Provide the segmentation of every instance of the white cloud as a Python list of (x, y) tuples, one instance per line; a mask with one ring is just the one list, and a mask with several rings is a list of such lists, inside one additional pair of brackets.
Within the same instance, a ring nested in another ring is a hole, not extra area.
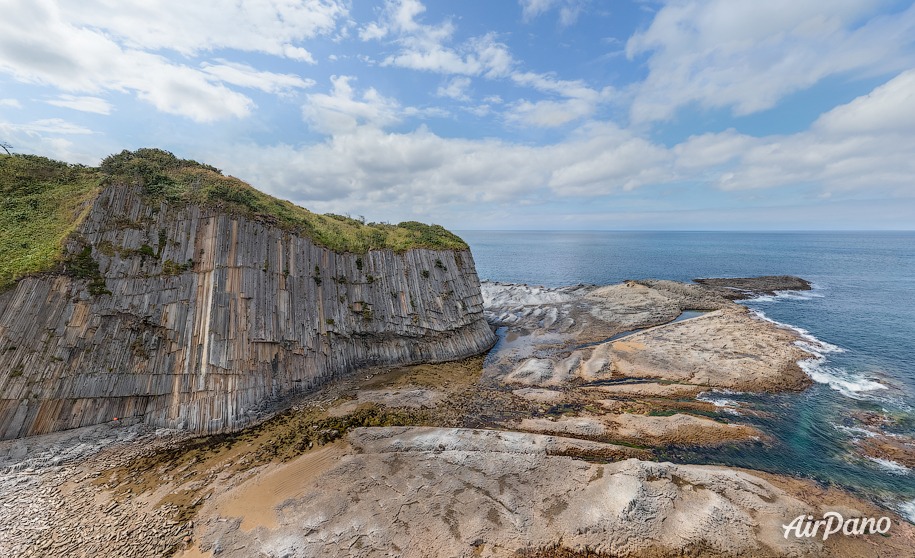
[[(323, 142), (311, 145), (237, 146), (229, 149), (213, 163), (274, 193), (317, 211), (347, 211), (365, 215), (372, 219), (405, 219), (420, 216), (434, 221), (453, 204), (517, 204), (539, 199), (605, 195), (673, 178), (670, 153), (611, 124), (587, 125), (561, 142), (538, 147), (495, 139), (443, 138), (422, 125), (410, 132), (396, 133), (383, 130), (382, 125), (394, 122), (397, 110), (388, 103), (376, 103), (361, 98), (342, 78), (336, 78), (334, 93), (320, 98), (318, 113), (326, 130), (334, 126), (338, 130)], [(240, 150), (247, 154), (243, 160), (232, 155)]]
[(814, 125), (814, 129), (824, 132), (839, 134), (894, 133), (912, 133), (915, 129), (915, 70), (908, 70), (864, 96), (860, 97), (845, 105), (838, 106), (820, 117)]
[(13, 152), (26, 153), (35, 153), (67, 161), (88, 164), (97, 164), (101, 156), (98, 138), (94, 137), (89, 141), (88, 136), (98, 134), (95, 131), (62, 119), (55, 118), (51, 119), (42, 119), (22, 124), (0, 122), (0, 138), (13, 145)]
[(400, 121), (402, 109), (396, 100), (385, 97), (373, 88), (368, 88), (358, 98), (350, 82), (354, 78), (350, 76), (331, 76), (333, 91), (329, 94), (309, 94), (303, 110), (303, 116), (316, 130), (329, 134), (340, 134), (350, 132), (363, 125), (375, 128), (383, 128)]
[(258, 70), (249, 65), (222, 60), (218, 60), (216, 64), (205, 62), (202, 66), (202, 70), (216, 79), (222, 82), (243, 87), (258, 89), (270, 93), (286, 93), (294, 89), (310, 88), (315, 84), (314, 80), (302, 78), (292, 74), (282, 74)]
[(19, 100), (11, 98), (0, 98), (0, 107), (23, 108)]
[(579, 80), (558, 80), (549, 75), (515, 72), (510, 76), (516, 84), (529, 87), (544, 93), (562, 97), (560, 100), (549, 99), (534, 101), (522, 99), (512, 104), (506, 116), (508, 120), (538, 127), (554, 127), (592, 116), (600, 105), (614, 99), (615, 90), (608, 86), (600, 90), (592, 89)]
[[(494, 139), (443, 138), (422, 126), (409, 133), (394, 133), (383, 130), (407, 111), (394, 102), (371, 91), (359, 96), (345, 78), (336, 78), (333, 94), (318, 98), (320, 110), (332, 112), (345, 121), (323, 143), (307, 146), (244, 147), (249, 156), (243, 161), (227, 158), (218, 164), (278, 194), (320, 211), (353, 211), (377, 218), (422, 216), (434, 219), (447, 206), (513, 207), (546, 199), (597, 198), (648, 186), (702, 183), (727, 191), (810, 186), (813, 193), (845, 199), (863, 192), (885, 197), (911, 195), (915, 164), (909, 145), (915, 145), (915, 70), (903, 73), (868, 94), (824, 114), (809, 130), (795, 134), (754, 137), (731, 130), (694, 136), (674, 147), (666, 148), (608, 122), (586, 122), (560, 141), (539, 146)], [(898, 114), (900, 123), (881, 115)]]
[(232, 49), (270, 54), (310, 62), (311, 54), (295, 42), (334, 30), (336, 18), (345, 14), (345, 6), (332, 0), (314, 0), (298, 4), (263, 0), (248, 0), (225, 5), (213, 2), (167, 3), (163, 0), (118, 2), (116, 8), (102, 0), (61, 4), (50, 0), (13, 0), (0, 21), (0, 70), (21, 82), (53, 86), (68, 94), (80, 93), (97, 95), (106, 91), (131, 92), (163, 112), (185, 116), (201, 123), (248, 116), (255, 105), (249, 97), (227, 86), (232, 85), (279, 93), (311, 84), (296, 76), (259, 71), (249, 66), (217, 59), (195, 68), (170, 60), (162, 51), (173, 51), (189, 57), (217, 49)]
[(64, 94), (55, 99), (45, 101), (49, 104), (56, 106), (68, 108), (79, 111), (106, 115), (110, 114), (113, 107), (109, 102), (102, 98), (91, 96), (77, 96)]
[(450, 20), (437, 25), (425, 24), (415, 21), (425, 10), (425, 6), (417, 0), (387, 0), (380, 19), (361, 28), (359, 37), (366, 41), (393, 36), (393, 43), (399, 47), (399, 52), (385, 57), (382, 61), (382, 66), (393, 66), (438, 73), (470, 76), (503, 77), (509, 73), (514, 63), (507, 46), (497, 40), (494, 32), (469, 39), (455, 46), (450, 45), (455, 29)]
[(731, 108), (736, 115), (744, 115), (770, 108), (786, 95), (810, 86), (827, 76), (849, 72), (871, 75), (900, 70), (912, 66), (912, 46), (915, 39), (915, 6), (899, 14), (872, 17), (878, 2), (874, 0), (837, 0), (798, 2), (791, 0), (756, 1), (752, 0), (717, 0), (706, 2), (680, 0), (664, 5), (646, 30), (633, 34), (625, 49), (630, 59), (647, 53), (648, 78), (634, 87), (636, 96), (631, 110), (633, 120), (637, 122), (670, 118), (679, 107), (692, 103), (708, 108)]
[(87, 135), (95, 132), (83, 126), (78, 125), (59, 118), (52, 118), (50, 119), (40, 119), (27, 124), (15, 126), (9, 125), (14, 129), (30, 134), (49, 133), (53, 134), (74, 135)]
[(471, 83), (471, 79), (467, 77), (455, 77), (447, 82), (445, 85), (438, 87), (436, 95), (440, 97), (446, 97), (458, 100), (465, 101), (469, 100), (469, 96), (467, 95), (467, 91)]
[(541, 15), (554, 9), (559, 8), (560, 23), (564, 28), (574, 24), (577, 20), (583, 8), (584, 1), (580, 0), (519, 0), (522, 10), (522, 18), (524, 22), (529, 22)]
[(380, 25), (376, 22), (372, 22), (359, 30), (359, 36), (361, 40), (366, 41), (381, 39), (388, 34), (388, 29)]
[(676, 147), (677, 168), (683, 171), (702, 170), (712, 183), (725, 190), (743, 190), (798, 185), (814, 185), (823, 193), (858, 191), (894, 195), (911, 194), (915, 165), (910, 146), (915, 144), (915, 69), (900, 74), (870, 93), (825, 113), (806, 131), (789, 135), (756, 138), (730, 131), (693, 137)]
[(230, 2), (199, 0), (192, 2), (175, 2), (167, 0), (83, 0), (79, 2), (59, 2), (62, 18), (76, 26), (99, 29), (127, 48), (147, 51), (168, 50), (191, 56), (204, 52), (225, 49), (263, 53), (313, 63), (312, 55), (298, 43), (322, 35), (328, 35), (336, 30), (338, 20), (347, 15), (346, 3), (339, 0), (306, 0), (294, 2), (279, 0), (242, 0)]

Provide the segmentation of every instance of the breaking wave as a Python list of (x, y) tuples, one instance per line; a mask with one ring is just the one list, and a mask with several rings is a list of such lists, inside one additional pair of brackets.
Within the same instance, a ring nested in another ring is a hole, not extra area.
[(837, 353), (844, 353), (845, 349), (817, 338), (807, 330), (793, 325), (781, 323), (766, 316), (760, 309), (750, 309), (756, 316), (779, 326), (796, 332), (801, 338), (794, 343), (814, 357), (799, 361), (797, 365), (815, 382), (826, 385), (847, 397), (858, 399), (868, 398), (875, 392), (888, 389), (883, 383), (863, 376), (851, 373), (840, 367), (828, 365), (827, 355)]

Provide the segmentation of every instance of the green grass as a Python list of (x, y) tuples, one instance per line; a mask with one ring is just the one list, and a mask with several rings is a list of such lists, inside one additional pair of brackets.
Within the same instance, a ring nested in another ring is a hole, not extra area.
[(97, 169), (63, 163), (42, 157), (26, 155), (0, 155), (0, 290), (7, 288), (18, 279), (29, 274), (53, 269), (60, 261), (64, 241), (88, 211), (89, 203), (99, 192), (100, 175)]
[(299, 235), (310, 237), (315, 243), (339, 252), (363, 253), (373, 249), (389, 249), (400, 252), (415, 248), (446, 249), (466, 249), (467, 245), (458, 237), (440, 226), (410, 221), (398, 224), (368, 223), (341, 215), (321, 215), (263, 193), (237, 178), (224, 175), (213, 166), (178, 158), (169, 152), (157, 149), (138, 149), (109, 156), (96, 168), (69, 164), (33, 155), (0, 155), (0, 291), (26, 275), (55, 269), (62, 263), (64, 242), (86, 215), (91, 201), (105, 185), (132, 184), (141, 186), (148, 202), (188, 203), (220, 208), (230, 213), (256, 219)]
[(389, 249), (400, 251), (416, 248), (449, 249), (466, 249), (467, 245), (457, 236), (438, 225), (428, 225), (413, 221), (398, 224), (368, 223), (341, 215), (313, 213), (290, 202), (264, 194), (237, 178), (223, 175), (217, 168), (190, 160), (179, 159), (167, 151), (155, 149), (141, 149), (134, 152), (125, 151), (107, 158), (101, 163), (100, 169), (108, 181), (141, 185), (150, 199), (218, 206), (231, 212), (259, 219), (294, 233), (310, 237), (317, 243), (338, 252), (363, 253), (372, 249)]

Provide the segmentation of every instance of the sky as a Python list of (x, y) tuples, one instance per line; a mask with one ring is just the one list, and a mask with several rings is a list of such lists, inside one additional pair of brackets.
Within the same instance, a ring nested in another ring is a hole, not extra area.
[(911, 2), (872, 0), (602, 0), (357, 0), (193, 0), (0, 0), (0, 139), (17, 151), (92, 165), (123, 149), (158, 147), (215, 166), (267, 192), (319, 212), (342, 213), (378, 222), (425, 221), (455, 229), (704, 230), (915, 229), (915, 5)]

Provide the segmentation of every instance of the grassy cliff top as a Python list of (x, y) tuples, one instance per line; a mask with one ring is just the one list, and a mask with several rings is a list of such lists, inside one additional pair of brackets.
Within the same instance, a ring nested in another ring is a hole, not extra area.
[(33, 155), (0, 155), (0, 290), (4, 289), (26, 274), (53, 269), (60, 259), (64, 240), (72, 232), (88, 211), (91, 202), (101, 189), (98, 169), (64, 163)]
[(96, 168), (69, 164), (33, 155), (0, 155), (0, 290), (27, 274), (50, 270), (60, 261), (64, 240), (85, 217), (91, 202), (106, 185), (128, 184), (141, 186), (149, 202), (187, 203), (221, 208), (230, 213), (261, 220), (294, 233), (309, 237), (318, 244), (339, 252), (363, 253), (373, 249), (389, 249), (403, 251), (414, 248), (447, 249), (464, 249), (468, 246), (457, 236), (438, 225), (428, 225), (413, 221), (391, 224), (366, 223), (352, 218), (333, 214), (321, 215), (263, 193), (237, 178), (224, 175), (215, 167), (190, 160), (179, 159), (169, 152), (157, 149), (138, 149), (109, 156)]

